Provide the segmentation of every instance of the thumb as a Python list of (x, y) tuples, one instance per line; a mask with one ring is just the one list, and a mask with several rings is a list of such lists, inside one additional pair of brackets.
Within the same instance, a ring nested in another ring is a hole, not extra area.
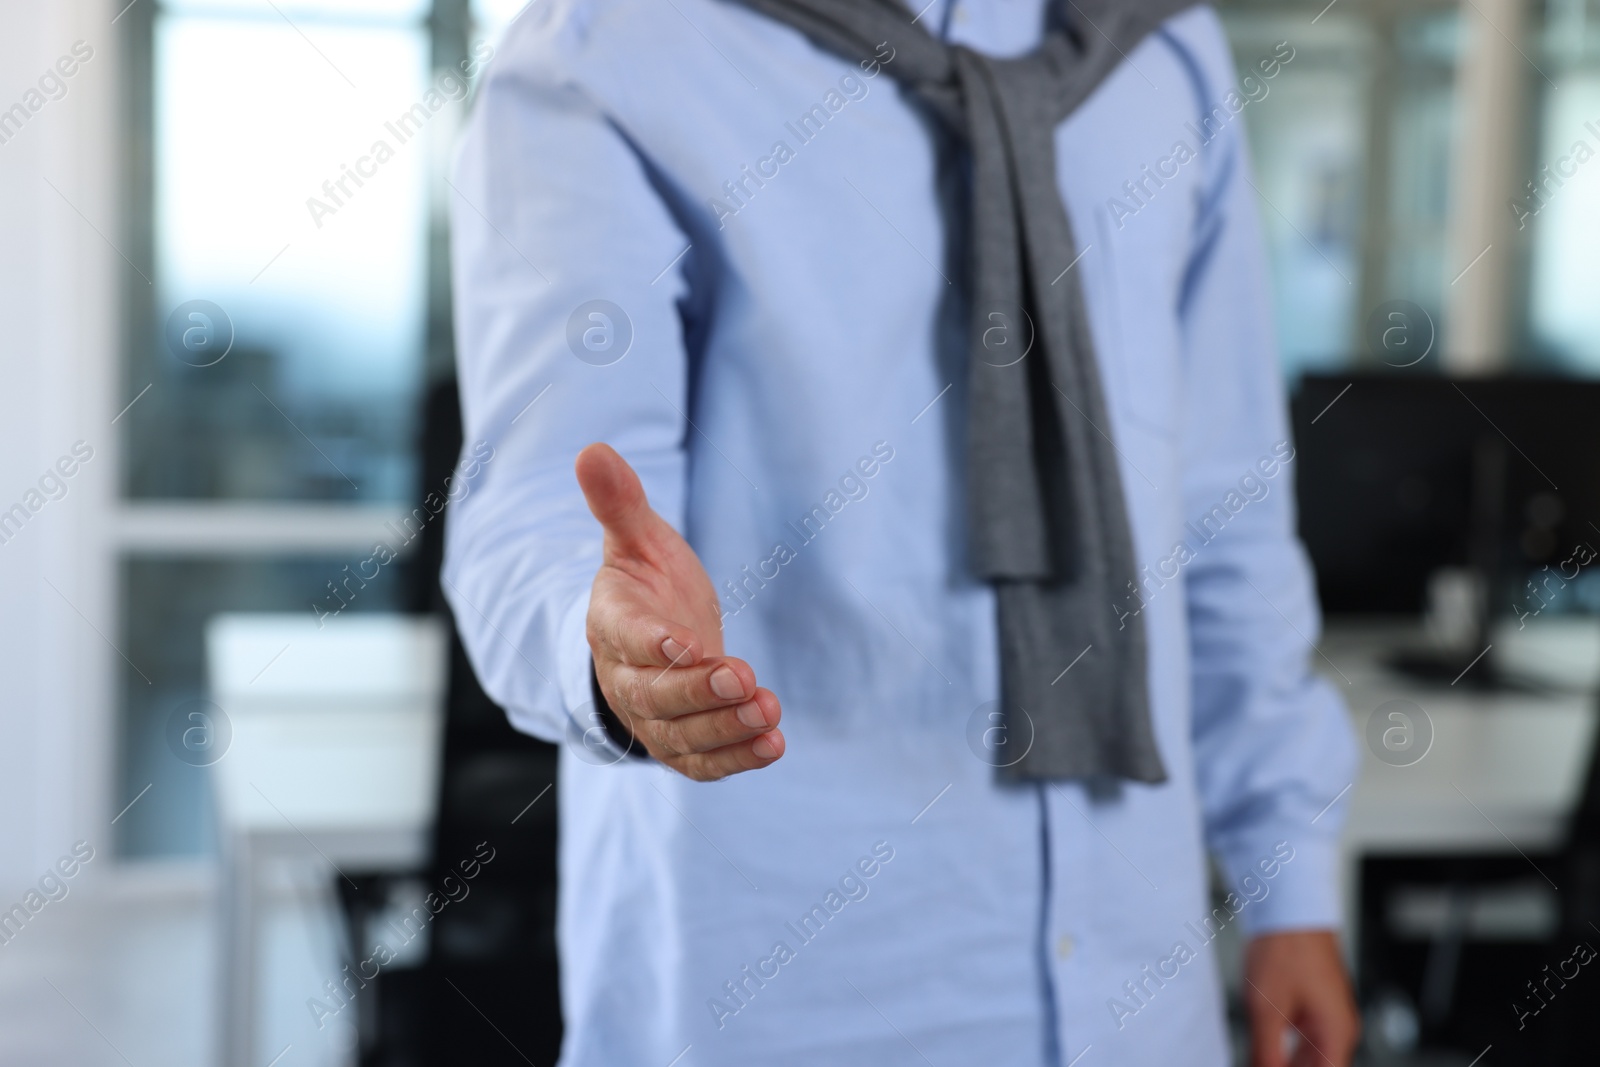
[(604, 528), (608, 554), (614, 552), (626, 555), (644, 555), (662, 521), (649, 505), (640, 479), (628, 463), (610, 445), (595, 442), (579, 452), (575, 466), (576, 476), (591, 512)]
[(1252, 1067), (1287, 1067), (1287, 1057), (1285, 1052), (1286, 1022), (1267, 1001), (1265, 996), (1256, 990), (1256, 996), (1247, 998), (1250, 1021), (1252, 1054), (1250, 1060)]

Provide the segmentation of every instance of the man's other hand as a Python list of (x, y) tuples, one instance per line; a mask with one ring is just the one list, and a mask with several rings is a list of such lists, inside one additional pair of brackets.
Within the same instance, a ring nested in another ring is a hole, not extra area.
[[(1252, 1036), (1252, 1067), (1348, 1067), (1361, 1027), (1335, 935), (1330, 931), (1296, 931), (1264, 934), (1253, 939), (1246, 948), (1243, 997), (1248, 1013)], [(1289, 1037), (1297, 1043), (1291, 1059), (1284, 1051)]]
[(575, 472), (589, 507), (604, 529), (603, 561), (593, 585), (586, 630), (599, 686), (608, 703), (652, 757), (695, 780), (707, 781), (770, 765), (784, 753), (779, 701), (771, 691), (757, 687), (753, 669), (742, 660), (724, 656), (718, 603), (710, 579), (691, 546), (649, 506), (638, 476), (612, 447), (597, 442), (578, 455)]

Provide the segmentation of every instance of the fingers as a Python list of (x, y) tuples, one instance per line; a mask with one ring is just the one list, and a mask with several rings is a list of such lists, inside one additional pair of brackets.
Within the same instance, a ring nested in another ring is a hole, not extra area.
[[(1281, 1067), (1290, 1062), (1296, 1067), (1347, 1067), (1360, 1033), (1360, 1022), (1334, 933), (1324, 930), (1274, 932), (1256, 937), (1246, 949), (1246, 983), (1245, 998), (1252, 1029), (1253, 1067)], [(1293, 1038), (1293, 1061), (1284, 1051), (1286, 1034)]]
[(641, 725), (663, 757), (694, 756), (752, 739), (775, 728), (782, 716), (777, 698), (768, 690), (758, 689), (751, 700), (731, 707), (695, 713)]
[[(786, 744), (776, 726), (782, 712), (772, 692), (758, 689), (753, 670), (741, 660), (708, 655), (708, 648), (720, 654), (720, 628), (707, 621), (721, 618), (714, 594), (691, 550), (650, 506), (638, 476), (614, 449), (598, 442), (580, 452), (574, 469), (589, 508), (604, 530), (606, 564), (598, 575), (587, 621), (587, 636), (594, 655), (594, 669), (605, 698), (652, 756), (696, 780), (710, 780), (768, 765), (782, 756)], [(700, 622), (704, 635), (665, 616), (700, 617), (692, 605), (702, 594), (710, 599), (708, 617)]]
[(604, 528), (608, 551), (630, 556), (643, 554), (662, 520), (650, 507), (638, 476), (622, 457), (608, 444), (594, 443), (579, 452), (575, 465), (577, 478), (591, 512)]
[(1289, 1067), (1285, 1052), (1287, 1022), (1259, 990), (1246, 990), (1246, 999), (1251, 1027), (1251, 1067)]
[(735, 774), (768, 766), (782, 756), (786, 746), (781, 731), (774, 729), (750, 741), (737, 743), (706, 753), (694, 755), (668, 762), (686, 776), (701, 781), (714, 781)]
[(653, 680), (663, 669), (696, 666), (704, 653), (703, 645), (689, 628), (652, 614), (639, 612), (604, 612), (594, 620), (591, 632), (591, 648), (597, 640), (615, 660), (631, 668), (656, 668), (650, 673)]
[(769, 689), (755, 688), (750, 699), (731, 706), (665, 718), (647, 718), (623, 711), (629, 729), (655, 759), (697, 781), (710, 781), (770, 765), (782, 756), (787, 745), (777, 725), (781, 719), (781, 707), (777, 698)]
[(1290, 1067), (1324, 1067), (1328, 1064), (1332, 1064), (1336, 1067), (1344, 1067), (1348, 1060), (1337, 1056), (1332, 1051), (1324, 1052), (1325, 1043), (1312, 1037), (1310, 1040), (1302, 1039), (1298, 1042)]
[(639, 668), (619, 664), (612, 669), (610, 679), (626, 711), (645, 719), (670, 719), (683, 715), (739, 704), (749, 699), (757, 691), (754, 671), (743, 660), (718, 657), (693, 667), (661, 668), (649, 667)]
[(1341, 1067), (1349, 1063), (1359, 1038), (1360, 1030), (1359, 1018), (1353, 1006), (1344, 1000), (1331, 998), (1307, 1004), (1297, 1023), (1304, 1035), (1292, 1061), (1293, 1067), (1314, 1067), (1331, 1064)]

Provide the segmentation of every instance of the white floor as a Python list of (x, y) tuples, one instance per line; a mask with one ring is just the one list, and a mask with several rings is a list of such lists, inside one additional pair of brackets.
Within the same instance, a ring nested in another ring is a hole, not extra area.
[[(76, 885), (66, 899), (46, 905), (9, 943), (0, 944), (0, 1067), (216, 1067), (216, 946), (215, 871), (201, 864), (112, 868), (99, 882)], [(262, 949), (264, 990), (258, 1008), (262, 1034), (252, 1067), (351, 1067), (355, 1003), (319, 1030), (306, 1002), (314, 996), (328, 1001), (322, 984), (338, 975), (336, 929), (326, 870), (306, 869), (276, 884)], [(1447, 1058), (1403, 1063), (1433, 1067), (1464, 1067), (1465, 1061)], [(1227, 945), (1224, 971), (1237, 969), (1237, 945)], [(1240, 1033), (1240, 1063), (1246, 1062)]]
[[(201, 865), (164, 865), (108, 872), (98, 883), (75, 886), (68, 898), (48, 904), (10, 942), (0, 946), (0, 1067), (212, 1067), (216, 1062), (216, 927), (213, 871)], [(337, 972), (333, 917), (318, 872), (308, 872), (279, 895), (267, 919), (257, 1067), (346, 1067), (354, 1031), (341, 1020), (354, 1016), (355, 1004), (319, 1031), (307, 1004)]]

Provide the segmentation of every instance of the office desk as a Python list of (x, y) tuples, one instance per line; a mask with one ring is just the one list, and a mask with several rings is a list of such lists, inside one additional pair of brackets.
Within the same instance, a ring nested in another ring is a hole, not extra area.
[(263, 877), (270, 863), (311, 862), (337, 878), (351, 871), (414, 871), (425, 866), (436, 801), (447, 643), (444, 627), (436, 617), (350, 615), (321, 625), (308, 612), (295, 615), (222, 615), (207, 626), (208, 674), (212, 698), (231, 726), (231, 743), (211, 768), (223, 840), (223, 950), (219, 1030), (223, 1067), (258, 1067), (263, 1050), (256, 1048), (257, 975)]
[[(1412, 680), (1384, 667), (1384, 656), (1421, 640), (1416, 626), (1391, 623), (1330, 623), (1321, 645), (1316, 667), (1345, 697), (1362, 757), (1360, 775), (1349, 794), (1349, 819), (1343, 844), (1342, 877), (1346, 919), (1353, 924), (1361, 858), (1367, 855), (1533, 851), (1560, 845), (1568, 816), (1581, 793), (1595, 735), (1596, 676), (1600, 671), (1600, 624), (1584, 619), (1553, 619), (1498, 627), (1492, 642), (1511, 671), (1524, 671), (1557, 684), (1544, 692), (1486, 691), (1469, 687), (1470, 675), (1453, 685)], [(1398, 698), (1415, 702), (1433, 724), (1433, 745), (1421, 759), (1408, 766), (1392, 766), (1379, 758), (1365, 740), (1368, 720), (1378, 707)]]

